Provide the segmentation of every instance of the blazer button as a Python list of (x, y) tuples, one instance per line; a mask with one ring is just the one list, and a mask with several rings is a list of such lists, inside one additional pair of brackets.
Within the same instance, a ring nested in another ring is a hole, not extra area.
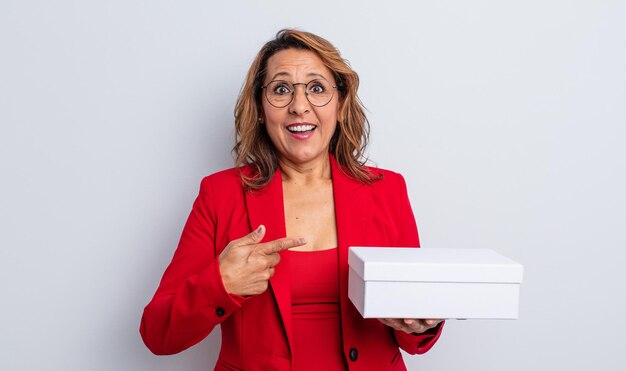
[(355, 348), (351, 348), (349, 352), (349, 357), (351, 361), (356, 361), (358, 358), (358, 350)]
[(224, 315), (225, 313), (225, 312), (224, 308), (220, 307), (217, 307), (215, 311), (216, 315), (220, 317)]

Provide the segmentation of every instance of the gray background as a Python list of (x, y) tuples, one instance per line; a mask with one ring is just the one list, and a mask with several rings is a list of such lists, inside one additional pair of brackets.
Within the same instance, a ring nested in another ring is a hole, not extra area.
[(626, 7), (623, 1), (447, 1), (406, 3), (349, 1), (282, 1), (213, 3), (209, 1), (0, 1), (0, 370), (212, 370), (219, 343), (218, 330), (197, 346), (176, 356), (155, 357), (143, 345), (137, 332), (142, 308), (149, 301), (173, 252), (203, 175), (231, 166), (233, 106), (246, 71), (256, 52), (279, 28), (291, 26), (317, 33), (333, 41), (362, 77), (361, 97), (369, 110), (372, 129), (370, 156), (376, 164), (405, 174), (424, 247), (490, 247), (526, 265), (519, 321), (449, 321), (440, 342), (425, 356), (406, 357), (410, 370), (614, 370), (625, 365), (625, 197)]

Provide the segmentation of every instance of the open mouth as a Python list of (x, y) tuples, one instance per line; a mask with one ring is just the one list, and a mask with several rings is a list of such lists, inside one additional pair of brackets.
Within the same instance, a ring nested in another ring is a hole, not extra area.
[(317, 126), (310, 124), (292, 124), (287, 127), (287, 130), (292, 133), (297, 134), (306, 134), (311, 132), (315, 130)]

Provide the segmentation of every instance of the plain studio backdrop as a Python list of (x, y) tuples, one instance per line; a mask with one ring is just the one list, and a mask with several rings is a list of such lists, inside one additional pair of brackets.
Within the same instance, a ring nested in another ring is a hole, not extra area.
[(174, 251), (203, 176), (232, 165), (233, 107), (247, 70), (258, 49), (282, 27), (295, 27), (319, 34), (334, 43), (361, 76), (360, 95), (369, 112), (372, 129), (369, 155), (375, 165), (404, 173), (424, 247), (491, 248), (526, 265), (519, 321), (449, 321), (439, 342), (427, 355), (404, 357), (410, 370), (615, 370), (626, 364), (625, 332), (626, 191), (626, 6), (624, 1), (438, 1), (434, 2), (295, 1), (49, 1), (1, 0), (0, 9), (0, 370), (211, 370), (220, 344), (219, 328), (198, 345), (176, 356), (156, 357), (145, 348), (138, 333), (140, 317)]

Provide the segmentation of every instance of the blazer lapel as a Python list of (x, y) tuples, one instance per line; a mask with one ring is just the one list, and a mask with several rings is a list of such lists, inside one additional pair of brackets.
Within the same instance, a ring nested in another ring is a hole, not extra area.
[[(286, 228), (285, 223), (282, 178), (280, 170), (277, 170), (269, 184), (260, 190), (245, 192), (246, 201), (250, 225), (252, 229), (256, 228), (262, 224), (266, 227), (266, 233), (263, 242), (271, 241), (286, 237)], [(279, 310), (281, 315), (290, 348), (292, 347), (291, 305), (291, 285), (288, 254), (281, 253), (281, 261), (276, 267), (274, 275), (270, 280), (270, 286), (278, 305)]]
[(348, 177), (341, 169), (335, 158), (331, 156), (331, 162), (336, 222), (338, 238), (339, 269), (342, 324), (343, 333), (345, 344), (350, 344), (353, 342), (349, 337), (352, 332), (349, 328), (351, 324), (351, 317), (360, 316), (348, 298), (348, 247), (353, 246), (370, 246), (370, 236), (372, 217), (372, 196), (370, 186)]

